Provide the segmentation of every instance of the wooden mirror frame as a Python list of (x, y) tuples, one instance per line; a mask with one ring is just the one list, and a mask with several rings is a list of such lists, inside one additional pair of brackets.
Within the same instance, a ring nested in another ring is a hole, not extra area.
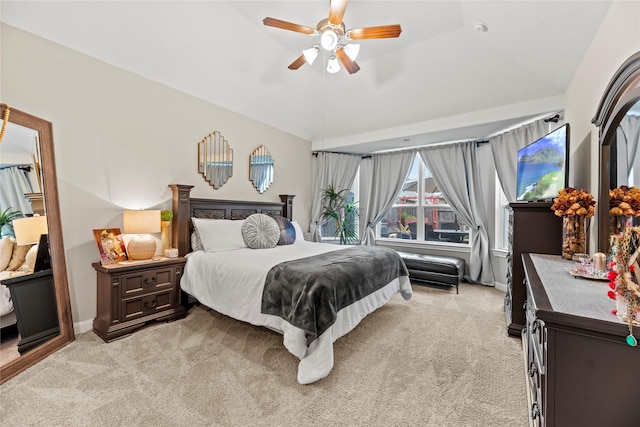
[(616, 72), (608, 85), (600, 102), (595, 116), (591, 122), (599, 128), (599, 144), (600, 148), (599, 169), (599, 186), (597, 210), (598, 214), (598, 251), (607, 253), (609, 249), (609, 224), (610, 220), (609, 209), (610, 172), (612, 159), (611, 152), (611, 142), (615, 136), (618, 125), (623, 117), (634, 104), (640, 100), (640, 50), (628, 58)]
[[(8, 122), (13, 123), (35, 130), (39, 133), (43, 185), (50, 245), (50, 254), (55, 286), (55, 291), (60, 331), (59, 335), (26, 352), (15, 359), (3, 365), (0, 369), (0, 383), (4, 382), (71, 342), (75, 339), (69, 293), (60, 214), (53, 140), (52, 123), (16, 109), (9, 107), (10, 113)], [(4, 115), (6, 107), (3, 103), (0, 107), (0, 120)]]

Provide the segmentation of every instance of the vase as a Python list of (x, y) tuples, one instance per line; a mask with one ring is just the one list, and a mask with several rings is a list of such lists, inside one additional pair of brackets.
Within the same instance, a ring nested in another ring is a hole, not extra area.
[(172, 221), (161, 221), (161, 237), (162, 249), (161, 253), (164, 253), (164, 250), (171, 248), (172, 244)]
[(575, 215), (573, 216), (563, 216), (562, 235), (562, 258), (571, 260), (575, 253), (586, 253), (587, 221), (587, 216)]
[(610, 223), (609, 232), (610, 236), (616, 235), (624, 232), (627, 227), (629, 217), (621, 215), (611, 215), (610, 218)]

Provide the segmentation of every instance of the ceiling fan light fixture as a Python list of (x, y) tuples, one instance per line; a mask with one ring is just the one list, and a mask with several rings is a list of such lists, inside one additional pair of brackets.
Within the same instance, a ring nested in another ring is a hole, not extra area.
[(307, 63), (311, 66), (319, 54), (319, 46), (317, 45), (311, 48), (303, 50), (303, 54)]
[(332, 51), (337, 45), (338, 41), (338, 35), (332, 30), (330, 29), (322, 32), (320, 40), (321, 41), (321, 45), (324, 49), (328, 51)]
[(327, 72), (332, 73), (336, 73), (340, 70), (340, 66), (338, 62), (338, 61), (334, 55), (332, 55), (329, 60), (328, 63), (327, 68)]
[(347, 56), (353, 61), (355, 61), (358, 55), (360, 47), (360, 44), (347, 44), (347, 45), (343, 47), (343, 49)]

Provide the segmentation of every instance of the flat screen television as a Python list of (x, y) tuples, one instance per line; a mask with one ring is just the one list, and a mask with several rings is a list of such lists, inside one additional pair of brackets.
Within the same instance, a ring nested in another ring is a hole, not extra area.
[(517, 189), (516, 200), (521, 201), (549, 201), (558, 195), (559, 190), (567, 187), (568, 181), (569, 164), (568, 160), (569, 152), (569, 141), (570, 127), (568, 123), (560, 127), (519, 150), (517, 154)]

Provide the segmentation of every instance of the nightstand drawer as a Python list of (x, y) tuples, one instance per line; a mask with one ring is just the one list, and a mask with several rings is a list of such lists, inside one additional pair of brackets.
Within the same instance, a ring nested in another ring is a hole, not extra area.
[(122, 275), (120, 279), (121, 281), (121, 290), (123, 298), (128, 298), (138, 294), (146, 294), (151, 292), (155, 292), (163, 288), (171, 288), (174, 274), (172, 266), (165, 268), (159, 268), (152, 270), (136, 272)]
[(169, 288), (152, 294), (148, 294), (133, 298), (127, 298), (122, 301), (122, 310), (123, 320), (126, 321), (147, 315), (170, 308), (174, 305), (174, 296), (173, 289)]

